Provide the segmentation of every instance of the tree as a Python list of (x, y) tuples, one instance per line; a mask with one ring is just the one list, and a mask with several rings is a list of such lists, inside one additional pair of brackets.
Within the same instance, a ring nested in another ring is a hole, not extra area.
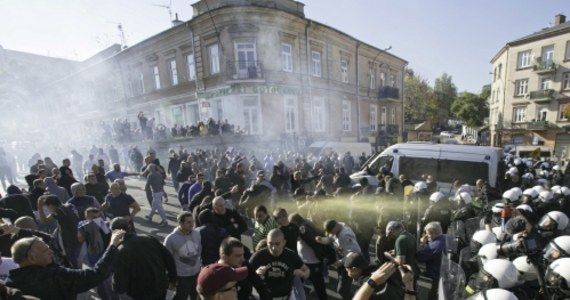
[(405, 113), (405, 117), (406, 121), (422, 121), (429, 120), (433, 125), (437, 118), (437, 105), (435, 96), (432, 89), (428, 84), (426, 80), (419, 75), (416, 75), (412, 69), (408, 69), (405, 74), (404, 81), (404, 88), (403, 92)]
[(484, 125), (484, 120), (489, 114), (489, 109), (487, 99), (483, 98), (478, 95), (468, 92), (462, 92), (453, 104), (451, 108), (452, 112), (469, 127), (478, 127)]
[(434, 91), (439, 109), (438, 114), (438, 125), (447, 125), (449, 119), (451, 115), (451, 107), (453, 103), (457, 97), (457, 89), (455, 85), (452, 81), (452, 77), (444, 72), (439, 78), (435, 79), (434, 86)]

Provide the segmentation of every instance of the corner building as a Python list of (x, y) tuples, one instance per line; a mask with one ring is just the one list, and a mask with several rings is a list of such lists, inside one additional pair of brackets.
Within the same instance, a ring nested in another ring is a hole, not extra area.
[[(124, 89), (116, 101), (124, 106), (130, 121), (136, 121), (136, 115), (142, 111), (171, 128), (174, 124), (187, 125), (208, 119), (225, 120), (252, 134), (274, 137), (284, 133), (310, 136), (314, 139), (353, 141), (376, 135), (381, 129), (386, 135), (402, 136), (402, 97), (403, 73), (407, 62), (399, 57), (360, 41), (338, 30), (304, 17), (304, 4), (295, 1), (211, 0), (195, 2), (192, 20), (185, 22), (175, 21), (173, 27), (119, 52), (105, 62), (119, 68)], [(107, 114), (107, 118), (118, 117)]]

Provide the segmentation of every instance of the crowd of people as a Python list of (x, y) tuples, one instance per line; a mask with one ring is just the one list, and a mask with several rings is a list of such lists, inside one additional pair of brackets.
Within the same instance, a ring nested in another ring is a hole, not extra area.
[[(570, 294), (570, 238), (567, 234), (570, 199), (569, 176), (560, 163), (505, 156), (504, 194), (496, 194), (483, 179), (473, 182), (456, 182), (448, 195), (439, 191), (437, 180), (424, 169), (425, 181), (411, 182), (404, 174), (395, 179), (385, 165), (377, 171), (378, 186), (371, 186), (365, 178), (354, 184), (348, 176), (369, 158), (365, 155), (356, 157), (349, 153), (318, 156), (297, 151), (278, 151), (262, 153), (231, 148), (204, 150), (170, 149), (164, 166), (152, 148), (143, 154), (136, 146), (104, 149), (94, 146), (84, 157), (75, 150), (67, 156), (59, 153), (62, 163), (59, 168), (50, 157), (35, 155), (30, 159), (25, 187), (17, 187), (18, 179), (11, 181), (0, 201), (0, 217), (10, 221), (1, 225), (0, 251), (11, 270), (0, 269), (7, 290), (44, 299), (72, 299), (94, 287), (101, 299), (163, 299), (168, 295), (177, 299), (198, 298), (251, 299), (253, 294), (260, 299), (307, 299), (305, 285), (311, 284), (315, 298), (329, 299), (326, 289), (331, 268), (337, 271), (338, 279), (336, 290), (342, 299), (416, 299), (419, 276), (432, 282), (427, 299), (437, 299), (438, 294), (456, 298), (539, 299), (563, 299)], [(172, 181), (180, 206), (175, 229), (163, 240), (135, 233), (142, 205), (150, 207), (145, 222), (151, 226), (169, 227), (163, 203), (170, 200), (165, 191), (166, 181)], [(124, 179), (133, 175), (144, 181), (145, 201), (134, 199), (128, 192)], [(247, 247), (240, 239), (252, 227), (252, 247)], [(455, 265), (454, 272), (442, 272), (442, 263), (449, 268)], [(161, 219), (154, 224), (156, 214)]]

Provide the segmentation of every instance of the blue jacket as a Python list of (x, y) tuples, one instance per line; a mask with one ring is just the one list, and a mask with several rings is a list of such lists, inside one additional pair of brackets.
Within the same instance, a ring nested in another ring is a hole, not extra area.
[(416, 253), (415, 257), (417, 262), (424, 262), (426, 265), (426, 275), (430, 278), (435, 282), (440, 279), (440, 271), (442, 255), (445, 255), (446, 251), (446, 242), (445, 235), (441, 235), (436, 238), (425, 245), (423, 249)]

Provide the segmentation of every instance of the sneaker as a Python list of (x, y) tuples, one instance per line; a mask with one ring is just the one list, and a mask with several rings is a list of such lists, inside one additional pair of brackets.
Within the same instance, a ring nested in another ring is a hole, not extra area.
[(159, 226), (164, 227), (164, 226), (168, 226), (168, 222), (165, 220), (161, 221), (159, 224)]
[(152, 217), (149, 215), (145, 215), (145, 217), (148, 221), (152, 221)]

